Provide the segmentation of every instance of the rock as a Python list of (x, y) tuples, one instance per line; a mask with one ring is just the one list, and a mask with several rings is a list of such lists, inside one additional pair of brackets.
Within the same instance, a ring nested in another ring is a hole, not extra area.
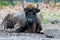
[(54, 20), (50, 23), (55, 24), (59, 23), (59, 21), (58, 20)]
[(54, 36), (52, 36), (46, 35), (46, 38), (54, 38)]

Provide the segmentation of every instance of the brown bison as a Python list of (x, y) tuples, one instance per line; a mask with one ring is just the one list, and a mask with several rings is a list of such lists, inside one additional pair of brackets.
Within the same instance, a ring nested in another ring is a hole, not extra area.
[(40, 11), (37, 7), (36, 9), (32, 4), (29, 4), (25, 9), (24, 7), (24, 11), (21, 11), (15, 14), (11, 14), (13, 15), (9, 14), (4, 18), (3, 23), (5, 28), (10, 28), (19, 27), (17, 28), (16, 28), (15, 32), (18, 33), (23, 32), (36, 33), (40, 33), (41, 29), (42, 31), (40, 19), (38, 13)]

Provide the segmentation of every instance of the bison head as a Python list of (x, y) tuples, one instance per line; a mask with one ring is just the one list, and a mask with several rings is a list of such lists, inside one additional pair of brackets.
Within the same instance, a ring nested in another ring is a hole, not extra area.
[(41, 10), (37, 8), (39, 7), (35, 7), (33, 4), (29, 4), (29, 6), (28, 4), (26, 8), (24, 8), (24, 11), (28, 22), (30, 23), (35, 21), (36, 19), (36, 13), (37, 13)]

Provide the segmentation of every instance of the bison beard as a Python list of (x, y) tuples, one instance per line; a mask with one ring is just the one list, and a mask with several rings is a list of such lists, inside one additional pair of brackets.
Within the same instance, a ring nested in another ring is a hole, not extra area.
[[(36, 17), (36, 13), (38, 13), (39, 11), (38, 9), (34, 8), (33, 9), (28, 9), (27, 8), (23, 10), (25, 11), (25, 15), (27, 20), (24, 26), (21, 26), (19, 25), (19, 28), (18, 29), (16, 29), (16, 31), (15, 31), (16, 33), (20, 33), (20, 32), (29, 32), (29, 33), (40, 33), (41, 30), (43, 29), (41, 28), (41, 24), (39, 24), (39, 22), (37, 22), (37, 17)], [(17, 23), (17, 20), (19, 20), (13, 17), (12, 19), (11, 15), (8, 15), (5, 18), (3, 22), (5, 22), (5, 24), (7, 24), (7, 25), (5, 25), (6, 28), (14, 28), (14, 25)], [(32, 14), (30, 14), (31, 12)], [(19, 22), (18, 22), (20, 24)], [(15, 19), (16, 19), (16, 20)], [(7, 22), (7, 23), (6, 23)]]

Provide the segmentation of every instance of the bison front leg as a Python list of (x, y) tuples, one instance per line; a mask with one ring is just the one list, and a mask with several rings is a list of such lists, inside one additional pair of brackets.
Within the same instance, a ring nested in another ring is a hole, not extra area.
[(44, 34), (45, 33), (40, 31), (42, 31), (42, 26), (40, 21), (38, 20), (37, 19), (36, 26), (36, 33)]
[(44, 34), (44, 32), (42, 32), (42, 26), (38, 24), (37, 23), (36, 29), (36, 33)]
[(17, 28), (15, 32), (18, 33), (25, 32), (27, 28), (25, 25), (25, 27), (21, 26), (18, 28)]
[(23, 25), (18, 23), (15, 27), (18, 27), (15, 32), (18, 33), (25, 32), (27, 28), (27, 26)]
[(27, 27), (19, 27), (18, 30), (17, 28), (15, 32), (18, 33), (25, 32), (26, 28)]
[(33, 28), (32, 29), (35, 34), (36, 31), (36, 23), (33, 23)]
[(42, 29), (41, 24), (40, 26), (37, 22), (36, 27), (36, 32), (39, 33), (40, 33), (40, 32)]

